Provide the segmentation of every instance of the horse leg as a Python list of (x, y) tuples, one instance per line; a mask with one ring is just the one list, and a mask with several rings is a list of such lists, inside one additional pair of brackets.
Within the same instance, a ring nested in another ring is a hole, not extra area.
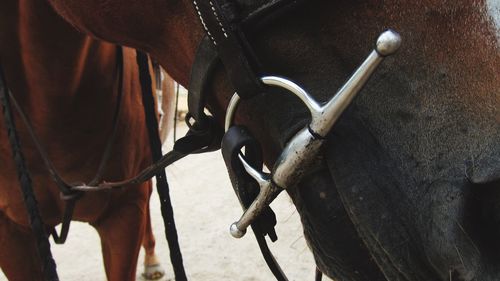
[(155, 238), (152, 229), (151, 218), (150, 213), (150, 209), (148, 206), (146, 214), (146, 226), (144, 235), (143, 240), (143, 246), (145, 250), (144, 269), (142, 276), (147, 280), (157, 280), (163, 277), (165, 273), (165, 271), (161, 265), (158, 258), (155, 253)]
[(34, 235), (29, 228), (20, 226), (13, 222), (0, 212), (0, 267), (6, 276), (8, 280), (12, 281), (39, 280), (43, 280), (43, 276), (41, 270), (40, 260), (36, 248)]
[[(138, 257), (146, 223), (145, 219), (145, 215), (147, 207), (147, 198), (128, 199), (126, 203), (127, 198), (121, 198), (120, 202), (110, 207), (110, 211), (105, 217), (93, 224), (100, 236), (104, 263), (108, 281), (132, 281), (136, 280), (136, 270)], [(138, 189), (142, 189), (145, 187), (136, 187), (132, 186), (128, 188)], [(142, 195), (132, 192), (131, 197)]]
[(160, 121), (159, 129), (160, 137), (162, 144), (165, 142), (169, 132), (171, 132), (174, 125), (174, 117), (177, 112), (175, 112), (175, 85), (174, 81), (167, 73), (163, 71), (165, 78), (162, 84), (162, 101), (159, 106), (163, 113), (163, 115)]

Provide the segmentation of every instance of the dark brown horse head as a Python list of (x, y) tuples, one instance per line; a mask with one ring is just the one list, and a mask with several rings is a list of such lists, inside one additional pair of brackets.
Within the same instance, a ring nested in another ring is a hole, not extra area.
[[(499, 236), (500, 120), (500, 102), (498, 5), (493, 1), (479, 0), (374, 1), (306, 1), (287, 11), (248, 36), (264, 73), (288, 77), (301, 85), (318, 100), (327, 100), (370, 51), (378, 33), (389, 27), (398, 31), (404, 40), (399, 54), (386, 60), (332, 130), (316, 164), (298, 186), (289, 191), (301, 215), (306, 235), (320, 270), (337, 280), (497, 280), (500, 276), (500, 245), (495, 238)], [(177, 80), (186, 85), (195, 50), (204, 31), (189, 1), (90, 1), (50, 0), (57, 11), (79, 28), (97, 36), (145, 49), (158, 58)], [(298, 100), (285, 93), (270, 92), (244, 102), (238, 110), (237, 121), (248, 126), (261, 142), (267, 163), (272, 164), (291, 135), (309, 122), (308, 112)], [(233, 91), (221, 67), (213, 79), (214, 89), (208, 104), (215, 116), (222, 120), (227, 103)], [(244, 14), (269, 1), (237, 1)]]

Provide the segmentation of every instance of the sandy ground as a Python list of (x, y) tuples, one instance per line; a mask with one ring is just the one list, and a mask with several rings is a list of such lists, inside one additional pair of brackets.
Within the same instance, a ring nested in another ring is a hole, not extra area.
[[(261, 281), (274, 280), (259, 251), (251, 230), (241, 239), (233, 239), (228, 232), (229, 224), (241, 216), (241, 209), (232, 189), (219, 151), (207, 154), (190, 156), (167, 168), (167, 173), (171, 189), (171, 195), (184, 263), (189, 280), (200, 281), (224, 280), (241, 281)], [(314, 261), (303, 237), (303, 232), (297, 212), (287, 195), (282, 193), (272, 205), (278, 220), (277, 231), (279, 240), (270, 247), (291, 281), (314, 280)], [(73, 223), (67, 243), (61, 246), (52, 244), (52, 248), (58, 268), (60, 279), (64, 281), (85, 281), (106, 280), (100, 253), (100, 244), (97, 234), (93, 228), (84, 223)], [(162, 280), (170, 280), (173, 276), (168, 257), (168, 247), (165, 239), (158, 198), (155, 192), (151, 201), (152, 222), (157, 242), (157, 252), (166, 270), (166, 277)], [(140, 274), (142, 265), (138, 269), (138, 280), (141, 280)], [(0, 280), (7, 280), (0, 271)], [(142, 264), (143, 256), (141, 251), (139, 264)], [(181, 125), (180, 134), (187, 129)]]

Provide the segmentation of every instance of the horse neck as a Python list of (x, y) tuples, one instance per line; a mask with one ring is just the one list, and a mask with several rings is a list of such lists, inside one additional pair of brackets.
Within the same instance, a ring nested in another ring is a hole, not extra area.
[(0, 55), (2, 66), (6, 75), (9, 87), (24, 109), (39, 123), (45, 120), (48, 122), (63, 115), (68, 116), (72, 111), (71, 105), (83, 106), (101, 103), (111, 103), (116, 95), (102, 93), (111, 93), (116, 85), (116, 50), (112, 44), (101, 42), (79, 33), (72, 27), (61, 19), (43, 0), (26, 0), (16, 1), (6, 0), (3, 5), (7, 9), (1, 9), (4, 30), (0, 30)]

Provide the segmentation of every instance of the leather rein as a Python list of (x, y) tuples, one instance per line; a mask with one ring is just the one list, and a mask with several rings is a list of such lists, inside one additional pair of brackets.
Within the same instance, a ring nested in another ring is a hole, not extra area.
[[(73, 187), (79, 185), (79, 183), (68, 183), (59, 173), (52, 163), (48, 154), (41, 143), (27, 116), (11, 92), (9, 92), (9, 97), (20, 117), (48, 172), (56, 185), (60, 191), (60, 198), (65, 201), (65, 208), (62, 219), (62, 224), (60, 233), (58, 234), (54, 227), (50, 232), (56, 244), (64, 244), (66, 241), (76, 202), (83, 196), (83, 192), (74, 189)], [(111, 155), (111, 151), (115, 140), (119, 115), (121, 111), (121, 105), (123, 94), (123, 56), (121, 47), (117, 47), (117, 53), (116, 57), (117, 63), (116, 84), (118, 88), (115, 108), (113, 114), (110, 132), (105, 145), (105, 149), (101, 157), (96, 173), (89, 183), (93, 185), (99, 183), (102, 179), (103, 173)]]

